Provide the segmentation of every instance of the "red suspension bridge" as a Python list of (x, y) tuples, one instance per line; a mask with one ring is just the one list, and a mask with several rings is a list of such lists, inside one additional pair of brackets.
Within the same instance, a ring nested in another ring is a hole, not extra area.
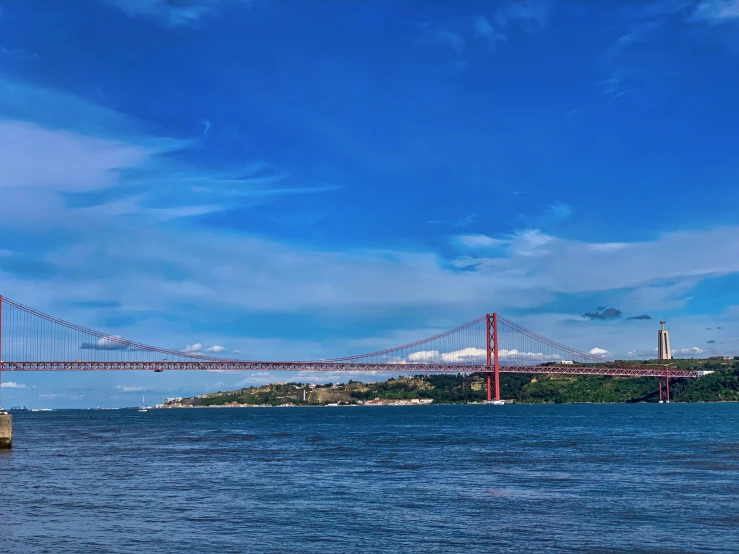
[(481, 372), (486, 374), (488, 400), (500, 400), (500, 373), (595, 375), (634, 377), (655, 377), (660, 379), (660, 397), (669, 400), (669, 377), (696, 378), (698, 372), (673, 370), (664, 367), (613, 361), (598, 355), (578, 351), (528, 330), (497, 314), (488, 314), (440, 334), (408, 344), (371, 353), (323, 360), (303, 361), (255, 361), (204, 355), (160, 348), (127, 340), (120, 336), (98, 332), (54, 317), (0, 296), (0, 377), (3, 371), (74, 371), (151, 370), (158, 372), (177, 370), (234, 370), (336, 372), (470, 373)]

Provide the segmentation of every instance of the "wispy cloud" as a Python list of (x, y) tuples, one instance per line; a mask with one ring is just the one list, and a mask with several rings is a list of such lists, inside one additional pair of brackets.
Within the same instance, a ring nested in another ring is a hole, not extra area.
[(116, 386), (115, 389), (118, 392), (127, 393), (148, 392), (153, 390), (153, 389), (140, 386)]
[(543, 206), (533, 207), (529, 213), (523, 213), (519, 214), (518, 219), (522, 224), (528, 227), (546, 228), (557, 224), (571, 217), (573, 210), (571, 206), (561, 201), (557, 201)]
[(197, 216), (223, 211), (226, 207), (220, 204), (206, 205), (186, 205), (175, 207), (159, 208), (149, 207), (145, 204), (151, 200), (150, 196), (142, 194), (128, 197), (121, 200), (75, 209), (82, 216), (93, 215), (99, 217), (107, 217), (131, 215), (136, 216), (148, 216), (156, 219), (167, 220)]
[(426, 24), (421, 26), (420, 36), (417, 40), (418, 44), (430, 46), (440, 46), (452, 50), (455, 54), (460, 55), (465, 50), (466, 44), (466, 40), (463, 34), (449, 30), (434, 28)]
[(205, 352), (212, 353), (220, 353), (224, 351), (226, 349), (222, 346), (218, 345), (214, 345), (206, 349)]
[(207, 135), (209, 130), (211, 126), (211, 121), (202, 118), (198, 120), (200, 123), (204, 125), (203, 135)]
[(159, 21), (164, 25), (173, 27), (184, 26), (193, 26), (199, 20), (205, 16), (214, 13), (219, 6), (228, 5), (239, 5), (247, 7), (252, 5), (253, 0), (104, 0), (110, 4), (117, 7), (131, 17), (144, 17)]
[(80, 344), (79, 349), (84, 350), (99, 350), (103, 351), (122, 350), (129, 350), (129, 344), (123, 340), (119, 335), (113, 335), (104, 337), (93, 343), (85, 342)]
[(425, 23), (421, 27), (421, 33), (417, 43), (428, 45), (439, 45), (449, 49), (459, 56), (476, 40), (485, 42), (490, 50), (495, 50), (499, 44), (509, 40), (506, 33), (518, 29), (528, 32), (536, 32), (547, 25), (552, 6), (551, 2), (544, 0), (531, 1), (509, 0), (501, 5), (494, 13), (494, 18), (483, 15), (478, 15), (472, 19), (471, 27), (468, 19), (465, 24), (458, 22), (449, 22), (452, 29), (435, 27)]
[(612, 56), (618, 56), (626, 48), (637, 43), (649, 42), (654, 39), (656, 33), (666, 22), (662, 19), (654, 19), (656, 20), (634, 22), (631, 26), (629, 32), (620, 36), (610, 48), (609, 53)]
[(630, 247), (630, 243), (616, 243), (613, 242), (609, 243), (592, 243), (588, 245), (589, 249), (594, 252), (602, 252), (607, 253), (614, 252), (626, 249)]
[(622, 79), (615, 75), (612, 76), (598, 83), (605, 95), (613, 99), (619, 98), (629, 93), (630, 89), (625, 89), (622, 85)]
[(481, 234), (459, 235), (452, 237), (452, 241), (458, 245), (464, 247), (471, 249), (506, 249), (506, 253), (510, 256), (532, 257), (539, 256), (546, 256), (550, 252), (543, 247), (552, 242), (555, 238), (542, 232), (538, 229), (527, 229), (502, 236), (498, 238)]
[(185, 353), (197, 353), (202, 351), (202, 344), (198, 343), (190, 345), (189, 343), (183, 351)]
[(555, 202), (547, 206), (542, 217), (546, 220), (547, 223), (554, 222), (566, 219), (570, 217), (572, 213), (572, 207), (566, 203), (560, 202)]
[(739, 20), (739, 0), (704, 0), (697, 5), (693, 13), (693, 20), (706, 20), (715, 23), (724, 23)]
[(509, 245), (510, 241), (502, 239), (498, 239), (482, 234), (468, 234), (466, 235), (458, 235), (453, 237), (453, 241), (460, 245), (473, 249), (482, 248), (486, 249), (493, 248), (500, 248)]
[(475, 213), (471, 213), (466, 216), (456, 219), (434, 220), (430, 220), (426, 222), (427, 224), (440, 225), (448, 225), (452, 227), (460, 228), (470, 226), (479, 219), (478, 215)]
[(234, 387), (242, 387), (257, 386), (270, 383), (271, 380), (274, 376), (274, 374), (267, 372), (255, 372), (257, 373), (252, 373), (243, 379), (233, 384)]
[(548, 24), (553, 5), (552, 1), (544, 0), (509, 0), (502, 5), (496, 12), (495, 17), (496, 23), (502, 28), (516, 25), (521, 27), (525, 30), (530, 32), (535, 31), (544, 27)]
[[(45, 128), (35, 124), (19, 121), (5, 120), (0, 122), (0, 163), (4, 177), (0, 183), (0, 188), (10, 188), (60, 190), (67, 192), (96, 190), (115, 185), (118, 179), (118, 172), (141, 165), (155, 150), (116, 141), (88, 137), (69, 131), (62, 131)], [(37, 162), (43, 158), (43, 165)]]
[(498, 43), (507, 41), (507, 38), (496, 30), (487, 18), (483, 16), (477, 16), (474, 21), (474, 37), (486, 40), (491, 48), (496, 48)]
[[(99, 227), (119, 216), (166, 221), (208, 214), (236, 208), (261, 206), (286, 196), (323, 193), (339, 189), (337, 184), (301, 184), (285, 172), (267, 163), (254, 161), (231, 171), (213, 173), (175, 161), (177, 155), (193, 147), (193, 142), (137, 133), (127, 118), (65, 94), (0, 80), (0, 104), (24, 117), (31, 115), (30, 101), (41, 107), (33, 114), (41, 123), (9, 119), (0, 120), (0, 165), (4, 178), (0, 183), (6, 215), (0, 225), (35, 228), (41, 223), (47, 226), (66, 223), (67, 228), (77, 230), (82, 228), (81, 222), (88, 222), (91, 227)], [(105, 124), (105, 129), (89, 127), (89, 120)], [(56, 107), (53, 111), (45, 112), (48, 106)], [(76, 118), (65, 118), (63, 114), (72, 114)]]
[(39, 59), (40, 57), (37, 53), (23, 49), (17, 48), (12, 48), (2, 47), (0, 50), (0, 54), (4, 56), (8, 56), (24, 58), (28, 58)]

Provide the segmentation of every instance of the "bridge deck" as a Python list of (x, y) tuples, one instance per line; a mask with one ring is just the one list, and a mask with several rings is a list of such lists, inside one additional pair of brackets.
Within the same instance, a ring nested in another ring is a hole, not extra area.
[[(362, 372), (423, 373), (468, 373), (494, 371), (492, 366), (464, 364), (390, 364), (315, 362), (208, 361), (112, 362), (19, 362), (6, 361), (0, 363), (0, 371), (134, 371), (138, 370), (159, 371), (286, 371), (319, 372)], [(664, 367), (618, 367), (556, 365), (558, 366), (499, 366), (499, 372), (506, 373), (622, 376), (629, 377), (665, 377), (668, 370)], [(670, 377), (698, 378), (698, 371), (675, 370), (669, 369)]]

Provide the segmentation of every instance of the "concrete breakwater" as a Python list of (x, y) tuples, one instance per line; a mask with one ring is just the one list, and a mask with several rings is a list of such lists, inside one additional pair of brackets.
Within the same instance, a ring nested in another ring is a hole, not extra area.
[(8, 414), (0, 414), (0, 450), (5, 449), (10, 449), (12, 446), (12, 415)]

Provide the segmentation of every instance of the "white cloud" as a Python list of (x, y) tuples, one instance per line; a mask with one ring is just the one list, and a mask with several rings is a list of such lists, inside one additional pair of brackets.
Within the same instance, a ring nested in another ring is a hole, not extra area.
[[(486, 362), (487, 350), (474, 347), (468, 347), (463, 349), (442, 353), (436, 350), (420, 351), (410, 354), (403, 361), (395, 360), (388, 360), (388, 363), (429, 363), (470, 363), (483, 364)], [(561, 356), (556, 354), (546, 355), (542, 353), (530, 352), (522, 352), (516, 349), (499, 349), (499, 361), (515, 361), (528, 362), (533, 361), (539, 363), (546, 361), (553, 361), (560, 360)]]
[(561, 355), (555, 354), (545, 354), (538, 352), (523, 352), (516, 349), (499, 349), (499, 361), (517, 361), (526, 362), (531, 361), (539, 363), (550, 361), (557, 361), (562, 359)]
[(407, 363), (411, 364), (418, 363), (467, 363), (474, 362), (485, 363), (486, 351), (484, 350), (472, 347), (468, 347), (463, 349), (442, 353), (437, 350), (418, 351), (410, 354), (404, 358), (388, 359), (386, 363)]
[(405, 361), (412, 363), (422, 363), (431, 362), (435, 360), (439, 359), (440, 352), (436, 350), (429, 351), (419, 351), (412, 353), (406, 357)]
[(487, 354), (486, 350), (470, 347), (463, 349), (442, 354), (440, 359), (444, 362), (455, 363), (462, 363), (479, 362), (480, 360), (484, 363)]
[(595, 355), (602, 355), (609, 354), (607, 350), (601, 348), (595, 347), (590, 350), (589, 353)]
[(191, 354), (194, 353), (200, 352), (202, 349), (202, 344), (200, 343), (196, 343), (191, 345), (189, 343), (186, 347), (183, 351), (183, 352)]
[(143, 387), (139, 386), (116, 386), (115, 389), (116, 391), (126, 393), (141, 392), (145, 392), (153, 390), (153, 389)]
[(226, 349), (222, 346), (218, 345), (214, 345), (214, 346), (207, 348), (205, 351), (209, 353), (219, 353), (224, 351)]
[(0, 383), (0, 388), (15, 389), (27, 389), (32, 387), (12, 381), (7, 381), (5, 382)]
[(682, 355), (686, 355), (695, 356), (704, 353), (704, 349), (697, 347), (692, 347), (690, 348), (685, 348), (674, 350), (670, 353), (674, 356), (673, 357)]

